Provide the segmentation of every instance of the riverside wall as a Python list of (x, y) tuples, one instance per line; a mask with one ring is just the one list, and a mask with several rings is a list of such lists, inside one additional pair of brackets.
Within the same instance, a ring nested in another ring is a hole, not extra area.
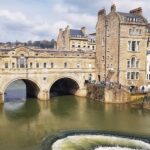
[(92, 84), (88, 84), (87, 87), (87, 97), (91, 99), (101, 101), (105, 103), (127, 103), (132, 102), (141, 98), (145, 98), (143, 97), (147, 94), (145, 93), (130, 93), (127, 89), (118, 87), (103, 87), (99, 85)]

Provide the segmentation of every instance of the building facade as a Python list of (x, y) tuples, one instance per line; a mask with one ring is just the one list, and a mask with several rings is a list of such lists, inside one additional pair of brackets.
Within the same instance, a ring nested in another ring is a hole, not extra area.
[(73, 51), (95, 51), (96, 49), (96, 35), (95, 33), (93, 34), (88, 35), (87, 32), (86, 28), (84, 27), (83, 26), (80, 30), (76, 29), (70, 29), (68, 25), (65, 29), (66, 30), (60, 29), (59, 32), (57, 40), (57, 48), (58, 50)]
[(96, 42), (97, 46), (96, 51), (96, 71), (97, 77), (99, 81), (108, 81), (120, 83), (124, 85), (131, 86), (139, 86), (145, 84), (146, 80), (146, 53), (148, 44), (148, 31), (147, 27), (148, 23), (146, 19), (143, 16), (142, 12), (142, 8), (138, 8), (130, 11), (129, 13), (119, 12), (116, 11), (116, 6), (112, 4), (110, 13), (107, 15), (105, 9), (100, 10), (98, 13), (98, 19), (96, 27)]

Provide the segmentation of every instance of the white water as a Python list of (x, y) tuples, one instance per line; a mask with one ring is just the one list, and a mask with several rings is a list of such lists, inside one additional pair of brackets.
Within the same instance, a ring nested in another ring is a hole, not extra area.
[[(73, 136), (69, 136), (63, 139), (57, 140), (52, 146), (52, 150), (77, 150), (82, 148), (84, 150), (91, 149), (94, 147), (98, 147), (94, 150), (150, 150), (150, 144), (144, 142), (139, 140), (135, 140), (127, 138), (116, 137), (114, 136), (96, 135), (75, 135)], [(107, 147), (102, 147), (102, 145), (107, 145)]]
[(100, 147), (95, 149), (96, 150), (135, 150), (133, 149), (128, 148), (116, 147)]

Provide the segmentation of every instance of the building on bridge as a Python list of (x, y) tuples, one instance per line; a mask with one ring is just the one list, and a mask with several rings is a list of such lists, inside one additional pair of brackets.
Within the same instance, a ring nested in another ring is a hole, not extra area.
[(91, 34), (88, 35), (87, 32), (86, 28), (84, 27), (83, 26), (80, 30), (76, 29), (70, 29), (68, 25), (65, 29), (66, 30), (60, 29), (59, 32), (57, 40), (57, 49), (59, 50), (63, 50), (67, 51), (65, 50), (74, 51), (94, 51), (95, 53), (96, 47), (96, 35), (95, 33)]
[(37, 97), (41, 100), (45, 100), (49, 99), (51, 94), (56, 94), (61, 92), (81, 96), (86, 96), (85, 80), (91, 79), (95, 80), (95, 52), (82, 52), (74, 51), (42, 50), (32, 49), (25, 47), (19, 47), (12, 49), (0, 49), (0, 90), (2, 103), (5, 98), (5, 92), (9, 85), (18, 80), (21, 80), (25, 82), (27, 89), (27, 98)]
[(104, 81), (108, 81), (120, 83), (124, 85), (131, 86), (131, 85), (135, 86), (139, 86), (145, 84), (146, 78), (146, 54), (148, 43), (148, 31), (147, 27), (148, 23), (144, 17), (142, 13), (142, 8), (138, 8), (130, 11), (129, 13), (119, 12), (116, 11), (116, 6), (112, 5), (110, 13), (107, 16), (105, 9), (103, 9), (98, 12), (98, 19), (96, 27), (96, 48), (97, 46), (96, 53), (96, 72), (99, 80)]

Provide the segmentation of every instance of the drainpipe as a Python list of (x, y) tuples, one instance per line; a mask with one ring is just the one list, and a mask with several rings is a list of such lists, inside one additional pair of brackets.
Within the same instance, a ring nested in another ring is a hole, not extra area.
[(105, 20), (105, 83), (106, 81), (106, 72), (107, 74), (106, 65), (107, 67), (106, 63), (107, 65), (107, 59), (106, 61), (107, 57), (107, 25), (108, 27), (107, 22), (108, 24), (106, 17)]
[(119, 23), (119, 27), (118, 40), (118, 66), (117, 79), (118, 84), (120, 81), (119, 82), (120, 70), (120, 29), (121, 25), (120, 24), (120, 20)]

